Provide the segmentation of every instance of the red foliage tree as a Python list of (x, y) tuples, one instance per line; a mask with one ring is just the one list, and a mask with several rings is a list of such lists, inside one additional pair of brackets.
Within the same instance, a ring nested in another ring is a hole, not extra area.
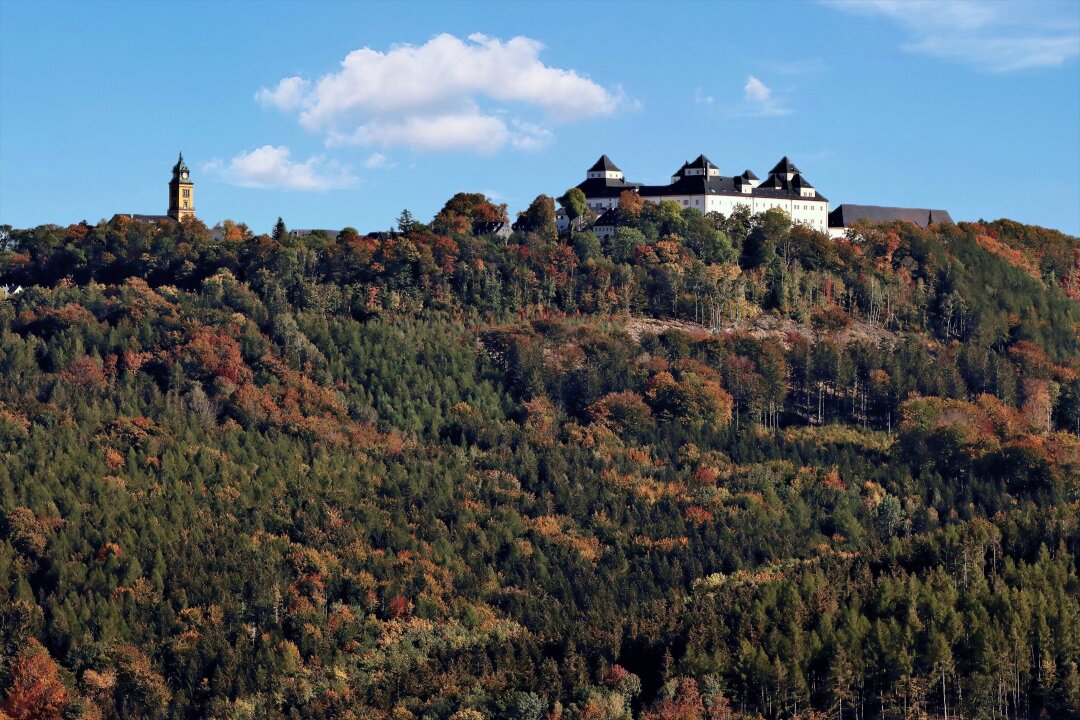
[(405, 597), (399, 594), (392, 597), (387, 604), (387, 613), (390, 618), (398, 618), (402, 617), (408, 613), (410, 603)]
[(64, 381), (79, 388), (89, 390), (100, 390), (106, 386), (106, 374), (101, 362), (89, 356), (83, 356), (72, 361), (60, 374)]
[(45, 648), (35, 641), (31, 640), (31, 644), (14, 662), (11, 669), (12, 678), (3, 709), (14, 720), (61, 720), (68, 703), (68, 693), (58, 676), (57, 667)]

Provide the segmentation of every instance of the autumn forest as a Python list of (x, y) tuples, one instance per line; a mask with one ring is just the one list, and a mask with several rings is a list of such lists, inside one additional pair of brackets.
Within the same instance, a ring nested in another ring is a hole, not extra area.
[(0, 231), (0, 377), (0, 718), (15, 719), (750, 720), (1036, 719), (1080, 717), (1080, 239), (1007, 220), (950, 225), (862, 224), (840, 241), (795, 224), (780, 210), (722, 216), (627, 196), (613, 237), (556, 230), (555, 199), (541, 195), (520, 215), (509, 238), (472, 233), (476, 222), (507, 220), (505, 208), (478, 194), (460, 193), (427, 224), (403, 212), (394, 231), (291, 234), (282, 219), (267, 236), (238, 223), (107, 221)]

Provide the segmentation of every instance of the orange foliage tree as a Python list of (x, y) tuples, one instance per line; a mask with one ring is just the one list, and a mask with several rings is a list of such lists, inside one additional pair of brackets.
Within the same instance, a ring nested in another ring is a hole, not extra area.
[(15, 660), (11, 669), (12, 678), (3, 709), (14, 720), (61, 720), (68, 705), (68, 692), (59, 678), (56, 665), (45, 648), (35, 640), (30, 640), (29, 646)]

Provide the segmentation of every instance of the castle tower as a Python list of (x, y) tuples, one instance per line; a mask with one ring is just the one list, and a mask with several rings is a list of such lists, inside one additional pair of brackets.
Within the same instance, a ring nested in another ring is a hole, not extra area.
[(781, 176), (784, 181), (790, 182), (794, 176), (800, 173), (799, 169), (790, 162), (787, 156), (784, 156), (770, 172), (771, 175)]
[(181, 221), (186, 218), (195, 216), (193, 196), (193, 183), (190, 179), (190, 175), (181, 152), (178, 161), (172, 170), (172, 178), (169, 184), (169, 203), (168, 216), (177, 221)]
[(625, 181), (623, 173), (606, 155), (602, 155), (598, 161), (587, 171), (587, 179), (594, 179)]

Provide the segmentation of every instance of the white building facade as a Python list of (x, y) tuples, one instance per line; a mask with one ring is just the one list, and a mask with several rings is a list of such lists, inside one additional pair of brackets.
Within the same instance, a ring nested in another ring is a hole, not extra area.
[[(737, 176), (722, 176), (718, 168), (704, 155), (684, 164), (672, 177), (669, 185), (650, 186), (626, 181), (623, 172), (604, 154), (587, 172), (586, 180), (577, 186), (584, 193), (590, 208), (599, 215), (618, 206), (620, 195), (626, 191), (631, 191), (652, 202), (673, 201), (684, 207), (692, 207), (704, 213), (716, 212), (728, 217), (739, 205), (746, 205), (753, 215), (774, 208), (780, 208), (791, 216), (793, 223), (802, 224), (824, 233), (829, 229), (829, 203), (803, 176), (796, 166), (785, 157), (771, 170), (763, 183), (749, 169)], [(611, 226), (605, 225), (597, 229), (602, 232), (611, 230)]]

